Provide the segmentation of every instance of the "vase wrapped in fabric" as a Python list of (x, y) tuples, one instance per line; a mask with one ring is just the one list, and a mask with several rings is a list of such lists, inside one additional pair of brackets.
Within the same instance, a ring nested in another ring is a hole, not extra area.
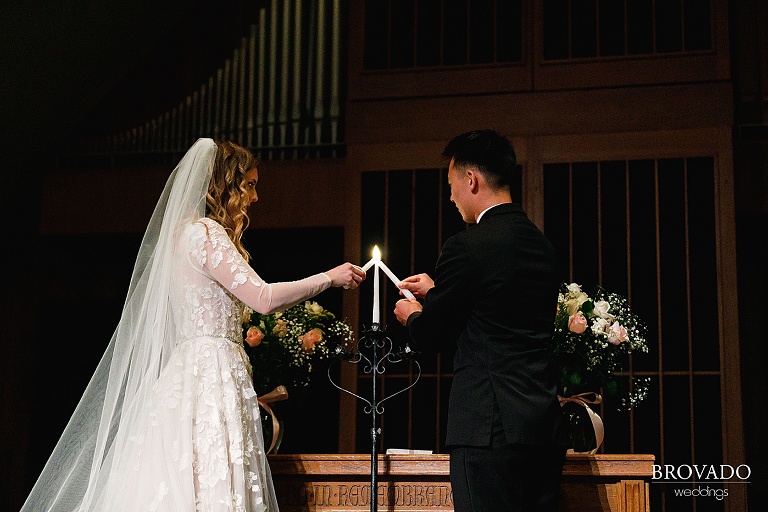
[(567, 453), (578, 453), (595, 454), (604, 440), (604, 427), (601, 417), (589, 406), (601, 404), (602, 398), (598, 393), (588, 392), (566, 397), (558, 396), (560, 404), (569, 428), (570, 446)]

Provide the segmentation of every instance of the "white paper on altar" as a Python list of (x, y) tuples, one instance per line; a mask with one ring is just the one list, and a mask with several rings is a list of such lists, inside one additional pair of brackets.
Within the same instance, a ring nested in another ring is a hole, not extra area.
[(389, 448), (386, 450), (386, 454), (431, 454), (434, 452), (431, 450), (406, 449), (398, 448)]

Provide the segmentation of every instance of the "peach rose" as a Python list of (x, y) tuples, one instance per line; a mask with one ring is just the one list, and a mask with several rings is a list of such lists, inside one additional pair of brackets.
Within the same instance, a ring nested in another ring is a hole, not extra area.
[(314, 350), (316, 344), (323, 339), (323, 335), (322, 331), (318, 328), (314, 328), (306, 333), (300, 338), (302, 342), (302, 347), (304, 351), (311, 352)]
[(622, 342), (629, 341), (628, 334), (625, 328), (618, 323), (620, 322), (614, 322), (610, 327), (609, 336), (608, 341), (614, 345), (618, 345)]
[(259, 328), (252, 326), (247, 330), (246, 337), (245, 341), (249, 346), (254, 347), (258, 346), (262, 341), (265, 336), (263, 332)]
[(576, 334), (580, 334), (586, 331), (587, 325), (587, 320), (581, 311), (575, 314), (570, 316), (568, 322), (568, 329), (572, 332)]

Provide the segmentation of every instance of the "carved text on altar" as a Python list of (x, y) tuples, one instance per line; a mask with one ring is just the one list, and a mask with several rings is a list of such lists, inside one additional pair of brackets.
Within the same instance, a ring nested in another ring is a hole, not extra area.
[[(283, 498), (280, 502), (280, 507), (289, 507), (305, 505), (314, 505), (314, 509), (321, 510), (330, 508), (367, 509), (370, 504), (370, 484), (350, 482), (345, 483), (285, 482), (276, 482), (274, 486), (279, 487), (278, 494)], [(439, 483), (397, 483), (381, 482), (377, 490), (377, 504), (383, 507), (396, 507), (400, 509), (415, 509), (452, 510), (453, 504), (450, 485)]]

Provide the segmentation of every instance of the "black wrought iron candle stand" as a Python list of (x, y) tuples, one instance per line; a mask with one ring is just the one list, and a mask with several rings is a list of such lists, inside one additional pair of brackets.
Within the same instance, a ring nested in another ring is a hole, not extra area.
[[(332, 363), (328, 369), (328, 378), (333, 385), (340, 390), (358, 398), (367, 404), (363, 409), (365, 413), (370, 415), (371, 425), (370, 433), (371, 437), (371, 473), (370, 512), (376, 512), (378, 503), (378, 442), (381, 429), (378, 425), (379, 417), (385, 411), (381, 404), (385, 401), (412, 388), (419, 381), (421, 374), (421, 366), (415, 358), (416, 353), (407, 345), (401, 350), (393, 353), (393, 345), (392, 341), (378, 323), (373, 323), (370, 329), (363, 330), (363, 334), (352, 351), (347, 351), (341, 344), (335, 348), (335, 355), (339, 361), (345, 361), (354, 364), (365, 363), (362, 367), (363, 372), (372, 375), (371, 398), (367, 399), (342, 387), (334, 381), (331, 373)], [(386, 373), (386, 363), (398, 363), (406, 360), (412, 360), (417, 369), (416, 377), (410, 385), (386, 397), (380, 399), (377, 390), (378, 376)]]

